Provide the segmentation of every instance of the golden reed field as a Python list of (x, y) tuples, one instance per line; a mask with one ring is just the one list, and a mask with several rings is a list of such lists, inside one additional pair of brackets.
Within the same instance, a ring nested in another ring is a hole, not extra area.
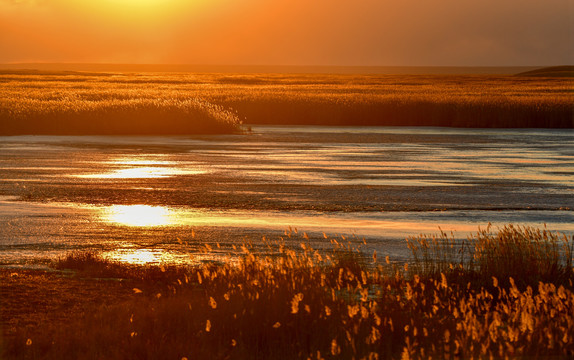
[[(58, 293), (53, 286), (62, 286), (57, 277), (50, 274), (36, 275), (23, 272), (3, 275), (4, 291), (19, 292), (18, 286), (53, 294), (35, 307), (52, 310), (41, 314), (16, 313), (26, 326), (11, 328), (4, 340), (2, 357), (6, 359), (209, 359), (430, 359), (549, 358), (564, 359), (574, 357), (574, 274), (572, 265), (573, 245), (565, 236), (542, 229), (507, 226), (499, 229), (485, 228), (460, 245), (444, 233), (433, 237), (420, 236), (407, 240), (414, 257), (406, 264), (391, 263), (388, 258), (375, 253), (368, 257), (349, 245), (346, 238), (331, 239), (333, 251), (318, 252), (306, 244), (307, 236), (294, 230), (285, 232), (285, 239), (301, 239), (300, 249), (288, 249), (279, 241), (268, 241), (269, 253), (255, 253), (248, 243), (235, 249), (235, 257), (226, 261), (190, 267), (125, 265), (105, 260), (96, 253), (71, 253), (52, 265), (66, 274), (65, 291)], [(21, 276), (27, 281), (24, 286), (16, 280)], [(205, 246), (205, 252), (218, 250)]]
[(144, 73), (101, 73), (14, 71), (5, 70), (0, 73), (0, 134), (198, 134), (239, 132), (239, 124), (390, 126), (412, 126), (574, 128), (574, 98), (572, 78), (566, 77), (492, 75), (372, 75), (240, 74)]

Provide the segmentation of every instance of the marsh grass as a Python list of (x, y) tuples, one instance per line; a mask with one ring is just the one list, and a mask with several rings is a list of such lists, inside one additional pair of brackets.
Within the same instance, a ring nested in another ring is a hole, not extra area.
[(494, 234), (490, 233), (488, 228), (478, 233), (474, 240), (475, 244), (474, 265), (476, 272), (481, 273), (491, 274), (500, 278), (507, 278), (514, 275), (517, 279), (529, 280), (533, 282), (551, 282), (559, 284), (564, 284), (573, 280), (572, 266), (574, 243), (568, 241), (565, 235), (561, 236), (544, 229), (525, 227), (506, 226)]
[[(133, 300), (91, 312), (75, 323), (63, 327), (47, 324), (41, 333), (23, 334), (6, 346), (4, 358), (43, 359), (77, 358), (90, 359), (303, 359), (464, 358), (549, 357), (566, 358), (574, 355), (574, 300), (571, 259), (556, 247), (544, 242), (558, 242), (558, 236), (528, 228), (506, 227), (493, 234), (487, 231), (479, 232), (471, 243), (475, 246), (472, 256), (463, 258), (458, 267), (445, 264), (462, 259), (454, 241), (444, 234), (432, 239), (419, 239), (415, 242), (429, 251), (406, 265), (362, 257), (349, 247), (335, 246), (332, 252), (318, 252), (305, 243), (296, 251), (279, 244), (273, 257), (258, 253), (248, 246), (243, 246), (241, 260), (195, 266), (169, 281), (143, 289), (134, 289)], [(519, 287), (518, 283), (528, 284), (539, 279), (538, 275), (520, 268), (494, 267), (493, 263), (516, 256), (531, 259), (535, 253), (536, 262), (554, 258), (563, 275), (562, 284), (540, 281), (533, 286)], [(94, 255), (79, 255), (61, 263), (80, 269), (80, 262), (94, 263)], [(488, 288), (455, 273), (478, 273), (481, 278), (489, 280)], [(517, 252), (506, 254), (508, 245)], [(532, 243), (532, 249), (522, 246), (524, 242)], [(505, 242), (493, 248), (495, 241)], [(447, 255), (441, 254), (441, 249), (449, 251)]]
[(238, 132), (241, 123), (236, 114), (217, 105), (195, 98), (181, 100), (173, 99), (148, 99), (135, 97), (127, 99), (115, 98), (90, 100), (79, 98), (70, 93), (51, 99), (30, 99), (14, 98), (4, 99), (0, 104), (1, 133), (9, 135), (20, 134), (31, 134), (69, 135), (84, 134), (107, 135), (161, 135), (227, 133)]
[(490, 284), (492, 276), (501, 279), (507, 279), (512, 276), (520, 288), (524, 289), (528, 286), (536, 287), (539, 282), (549, 282), (560, 285), (569, 285), (574, 279), (572, 263), (574, 254), (574, 241), (569, 241), (567, 237), (544, 229), (507, 225), (493, 232), (490, 225), (461, 243), (442, 231), (440, 235), (431, 237), (423, 236), (409, 238), (407, 242), (413, 256), (412, 273), (434, 277), (442, 273), (452, 275), (464, 275), (465, 279), (472, 280), (481, 285)]
[(574, 128), (574, 97), (571, 79), (538, 77), (437, 75), (290, 75), (248, 74), (105, 74), (83, 73), (60, 74), (18, 73), (0, 73), (0, 134), (163, 134), (233, 133), (241, 131), (239, 123), (285, 125), (409, 126)]

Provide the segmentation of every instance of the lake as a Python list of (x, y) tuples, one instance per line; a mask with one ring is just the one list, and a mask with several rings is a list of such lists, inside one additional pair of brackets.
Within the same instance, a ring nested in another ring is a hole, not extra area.
[(257, 126), (245, 135), (149, 137), (91, 136), (28, 136), (0, 137), (0, 266), (40, 266), (47, 260), (74, 250), (97, 250), (112, 259), (135, 263), (194, 263), (217, 260), (240, 252), (241, 244), (248, 242), (261, 251), (270, 251), (267, 243), (281, 241), (294, 246), (306, 241), (318, 249), (330, 248), (332, 238), (358, 245), (366, 254), (374, 252), (401, 262), (410, 256), (404, 238), (444, 231), (461, 240), (492, 222), (493, 228), (507, 224), (542, 227), (561, 232), (570, 237), (574, 234), (574, 132), (570, 130), (527, 129), (513, 130), (377, 127), (297, 127)]

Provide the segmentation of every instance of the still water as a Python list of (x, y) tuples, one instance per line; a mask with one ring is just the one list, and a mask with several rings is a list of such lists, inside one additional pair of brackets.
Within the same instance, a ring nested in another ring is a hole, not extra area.
[(491, 223), (496, 226), (514, 224), (543, 227), (572, 236), (574, 232), (574, 132), (561, 130), (494, 130), (427, 128), (268, 127), (253, 127), (253, 132), (247, 135), (156, 137), (30, 136), (0, 137), (0, 265), (31, 266), (74, 250), (98, 250), (113, 259), (135, 263), (190, 262), (211, 261), (234, 253), (241, 243), (251, 242), (255, 248), (266, 249), (267, 239), (296, 244), (306, 240), (317, 248), (330, 248), (329, 237), (360, 244), (366, 253), (374, 251), (398, 260), (408, 258), (405, 237), (446, 231), (461, 239)]

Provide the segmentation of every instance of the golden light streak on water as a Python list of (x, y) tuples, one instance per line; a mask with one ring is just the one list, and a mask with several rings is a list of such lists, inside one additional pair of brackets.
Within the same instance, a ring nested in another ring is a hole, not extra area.
[[(194, 175), (206, 173), (204, 169), (197, 168), (200, 165), (193, 163), (185, 163), (183, 164), (172, 161), (164, 160), (165, 157), (161, 156), (156, 157), (144, 156), (139, 157), (135, 156), (116, 158), (110, 161), (98, 162), (94, 164), (94, 167), (101, 168), (101, 172), (89, 174), (83, 174), (75, 175), (73, 177), (93, 179), (144, 179), (161, 178), (182, 175)], [(178, 164), (184, 166), (174, 166)]]
[(107, 254), (108, 258), (111, 257), (118, 261), (135, 264), (143, 264), (158, 263), (161, 257), (161, 252), (151, 250), (147, 249), (139, 249), (137, 250), (131, 250), (124, 252), (118, 252)]
[(147, 227), (172, 225), (175, 220), (173, 214), (168, 208), (160, 206), (138, 205), (113, 205), (102, 210), (102, 216), (104, 221), (110, 223), (127, 226), (140, 227)]
[(472, 232), (476, 230), (476, 225), (463, 222), (454, 222), (439, 224), (435, 221), (410, 221), (406, 219), (393, 219), (375, 218), (365, 219), (347, 218), (340, 216), (322, 216), (294, 213), (236, 211), (213, 211), (198, 209), (185, 209), (160, 206), (140, 205), (114, 205), (97, 209), (101, 220), (112, 225), (135, 227), (175, 226), (188, 227), (206, 226), (211, 227), (264, 228), (284, 230), (290, 226), (311, 231), (329, 229), (334, 232), (349, 233), (368, 235), (403, 233), (407, 230), (410, 235), (422, 233), (436, 233), (439, 225), (446, 231)]
[(178, 263), (182, 263), (181, 259), (166, 251), (159, 249), (119, 249), (112, 251), (103, 253), (103, 257), (112, 261), (118, 261), (124, 263), (145, 265), (150, 264)]
[(179, 175), (193, 175), (205, 173), (205, 170), (184, 170), (175, 168), (163, 167), (149, 167), (138, 167), (118, 169), (112, 170), (104, 173), (88, 174), (77, 175), (74, 177), (96, 179), (145, 179), (169, 177)]
[(236, 261), (227, 253), (203, 253), (195, 252), (191, 253), (170, 251), (165, 249), (133, 248), (121, 248), (113, 251), (103, 252), (102, 256), (107, 260), (116, 261), (129, 264), (148, 265), (165, 265), (169, 264), (192, 265), (199, 265), (206, 262), (221, 261)]
[(109, 162), (110, 164), (119, 165), (143, 166), (165, 166), (176, 165), (178, 162), (162, 160), (155, 159), (151, 159), (148, 157), (122, 157)]

